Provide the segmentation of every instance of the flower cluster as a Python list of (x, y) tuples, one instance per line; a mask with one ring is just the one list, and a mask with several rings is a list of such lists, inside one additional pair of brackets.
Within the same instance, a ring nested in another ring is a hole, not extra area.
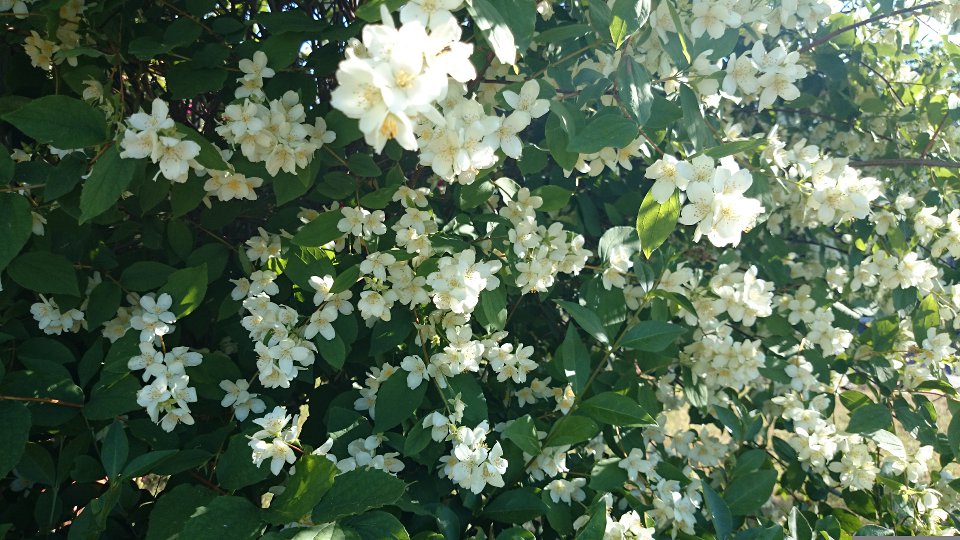
[(120, 157), (130, 159), (141, 159), (148, 158), (160, 168), (155, 178), (161, 174), (168, 180), (178, 183), (185, 183), (191, 168), (203, 170), (201, 166), (194, 161), (201, 149), (198, 143), (188, 139), (176, 127), (173, 119), (169, 117), (169, 105), (160, 98), (155, 98), (152, 103), (150, 114), (140, 111), (130, 116), (126, 121), (127, 126), (120, 144), (121, 150)]

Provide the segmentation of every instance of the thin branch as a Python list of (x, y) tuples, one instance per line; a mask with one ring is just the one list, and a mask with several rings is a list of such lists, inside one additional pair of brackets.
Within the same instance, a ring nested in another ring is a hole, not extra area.
[(849, 31), (876, 21), (895, 16), (922, 10), (927, 8), (941, 5), (940, 1), (923, 4), (909, 8), (900, 9), (889, 13), (877, 15), (856, 23), (841, 28), (832, 32), (821, 38), (814, 41), (800, 49), (800, 52), (807, 52), (822, 44), (830, 41), (834, 38)]
[(0, 400), (22, 401), (33, 402), (56, 405), (73, 407), (78, 408), (82, 408), (84, 405), (80, 403), (68, 402), (57, 399), (49, 398), (25, 397), (18, 396), (0, 395)]
[(930, 151), (933, 147), (937, 139), (943, 128), (947, 122), (950, 116), (949, 114), (944, 114), (944, 117), (936, 128), (933, 134), (921, 153), (920, 158), (925, 158)]
[(847, 165), (857, 168), (877, 166), (891, 166), (889, 167), (902, 166), (937, 167), (947, 168), (960, 169), (960, 162), (956, 161), (947, 161), (943, 160), (915, 158), (901, 159), (893, 158), (895, 159), (875, 159), (855, 161), (850, 161)]
[(895, 89), (892, 86), (889, 80), (882, 74), (877, 70), (862, 60), (860, 60), (860, 64), (866, 68), (882, 80), (887, 88), (888, 88), (895, 98), (901, 107), (906, 107), (906, 105)]

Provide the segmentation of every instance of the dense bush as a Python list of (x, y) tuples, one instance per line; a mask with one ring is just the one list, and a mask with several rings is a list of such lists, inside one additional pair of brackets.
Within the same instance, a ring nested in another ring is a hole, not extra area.
[(185, 0), (0, 0), (0, 140), (0, 426), (0, 536), (91, 538), (675, 538), (837, 540), (859, 534), (951, 534), (960, 517), (958, 396), (953, 375), (960, 318), (959, 93), (958, 4), (907, 0), (411, 0), (310, 2)]

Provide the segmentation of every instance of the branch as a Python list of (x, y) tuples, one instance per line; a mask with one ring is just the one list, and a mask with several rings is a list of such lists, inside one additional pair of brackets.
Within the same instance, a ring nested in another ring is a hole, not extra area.
[(949, 161), (933, 159), (909, 158), (907, 159), (877, 159), (854, 161), (849, 161), (848, 165), (857, 168), (877, 166), (908, 166), (931, 167), (936, 167), (960, 169), (960, 162), (956, 161)]
[(65, 406), (78, 408), (82, 408), (84, 405), (80, 403), (68, 402), (57, 399), (49, 398), (25, 397), (18, 396), (0, 395), (0, 400), (23, 401)]
[(882, 19), (913, 12), (940, 5), (942, 2), (937, 1), (898, 10), (885, 14), (881, 14), (847, 26), (843, 27), (828, 34), (822, 38), (816, 40), (801, 48), (799, 52), (807, 52), (822, 44), (830, 41), (834, 38), (849, 31)]

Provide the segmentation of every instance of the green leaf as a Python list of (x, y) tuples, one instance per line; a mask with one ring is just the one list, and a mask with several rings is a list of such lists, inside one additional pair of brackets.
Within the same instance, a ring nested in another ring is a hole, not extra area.
[(351, 529), (359, 535), (360, 540), (411, 540), (409, 535), (399, 520), (391, 514), (381, 511), (374, 511), (347, 518), (340, 522), (340, 526)]
[(630, 144), (638, 136), (638, 125), (636, 121), (625, 117), (616, 109), (608, 109), (599, 113), (592, 118), (569, 139), (567, 150), (584, 154), (596, 153), (608, 147), (617, 148), (623, 148)]
[(131, 264), (124, 269), (120, 277), (120, 283), (125, 289), (136, 292), (146, 292), (156, 290), (165, 284), (171, 275), (176, 269), (166, 264), (153, 261), (139, 261)]
[(465, 405), (464, 420), (465, 425), (475, 425), (489, 418), (487, 400), (479, 383), (476, 376), (469, 372), (465, 372), (447, 380), (448, 387), (444, 391), (445, 399), (451, 400), (458, 395)]
[(590, 33), (591, 29), (589, 25), (583, 24), (567, 24), (545, 29), (537, 34), (535, 40), (539, 43), (548, 44), (557, 43), (565, 40), (583, 37)]
[(523, 451), (532, 456), (536, 456), (540, 454), (540, 444), (535, 425), (530, 415), (524, 415), (511, 423), (502, 433), (503, 438), (512, 442)]
[(223, 158), (216, 146), (215, 146), (201, 134), (192, 128), (184, 124), (176, 123), (176, 130), (183, 135), (185, 139), (197, 143), (200, 147), (200, 151), (195, 161), (204, 167), (209, 169), (223, 171), (231, 170), (229, 166)]
[(573, 325), (568, 324), (565, 336), (560, 348), (560, 355), (563, 371), (575, 394), (579, 395), (585, 386), (590, 375), (591, 367), (590, 355), (585, 345)]
[(338, 222), (343, 218), (343, 214), (338, 210), (332, 210), (323, 213), (302, 227), (294, 236), (292, 240), (294, 244), (306, 247), (321, 247), (332, 241), (336, 240), (344, 235), (337, 227)]
[(173, 300), (171, 311), (178, 319), (190, 314), (200, 305), (206, 293), (208, 278), (207, 266), (205, 263), (198, 266), (177, 270), (170, 275), (165, 286), (158, 292), (170, 294)]
[(7, 152), (6, 148), (0, 148), (0, 185), (8, 185), (13, 180), (15, 164), (9, 153)]
[(641, 125), (645, 124), (650, 117), (654, 98), (651, 88), (652, 77), (645, 67), (635, 61), (632, 57), (627, 56), (620, 62), (616, 74), (617, 91), (621, 102), (634, 119)]
[(557, 304), (564, 308), (579, 326), (590, 334), (600, 342), (606, 344), (610, 343), (600, 318), (590, 309), (570, 301), (556, 300)]
[(403, 495), (406, 485), (403, 481), (383, 471), (375, 469), (359, 469), (339, 475), (336, 479), (333, 486), (321, 500), (313, 512), (313, 522), (331, 522), (344, 517), (363, 513), (369, 510), (392, 504)]
[(354, 265), (339, 272), (335, 278), (330, 290), (330, 294), (338, 294), (351, 288), (359, 280), (360, 274), (359, 265)]
[(31, 413), (25, 404), (12, 401), (0, 401), (0, 423), (3, 427), (4, 436), (0, 445), (0, 478), (4, 478), (19, 462), (29, 439), (29, 433), (31, 425)]
[(350, 171), (356, 176), (372, 178), (379, 178), (382, 174), (382, 169), (376, 163), (371, 155), (365, 154), (357, 153), (350, 156), (347, 160), (347, 164)]
[(88, 307), (85, 313), (85, 319), (90, 329), (97, 329), (102, 323), (115, 317), (120, 306), (121, 302), (122, 292), (119, 286), (111, 281), (103, 281), (92, 290), (88, 298)]
[(390, 12), (398, 10), (405, 2), (402, 0), (371, 0), (361, 4), (357, 9), (355, 14), (359, 18), (365, 21), (379, 23), (381, 20), (381, 15), (380, 6), (385, 4)]
[(26, 198), (16, 193), (0, 193), (0, 238), (4, 238), (0, 245), (0, 271), (4, 270), (26, 244), (30, 238), (32, 230), (32, 216), (30, 208), (30, 204)]
[(386, 321), (378, 320), (373, 327), (370, 343), (370, 355), (373, 356), (385, 353), (395, 349), (399, 345), (405, 341), (407, 337), (413, 329), (413, 317), (409, 311), (405, 308), (395, 309), (390, 321)]
[(846, 390), (840, 394), (840, 398), (841, 402), (849, 411), (853, 411), (858, 408), (873, 402), (868, 396), (861, 392), (856, 390)]
[(2, 118), (30, 137), (43, 144), (49, 144), (60, 149), (78, 149), (97, 145), (107, 141), (107, 125), (102, 111), (78, 99), (61, 95), (48, 95), (31, 101), (25, 105), (11, 112), (4, 114)]
[(672, 344), (678, 337), (686, 332), (685, 327), (662, 321), (643, 321), (628, 329), (620, 344), (625, 348), (649, 352), (661, 352)]
[(249, 439), (242, 435), (236, 435), (230, 439), (226, 450), (217, 462), (216, 473), (219, 485), (225, 489), (233, 491), (263, 481), (271, 475), (269, 464), (265, 467), (262, 463), (259, 468), (253, 464), (251, 456), (252, 451), (248, 443)]
[(261, 516), (261, 511), (245, 498), (230, 496), (223, 496), (215, 498), (205, 506), (197, 508), (190, 519), (186, 522), (179, 538), (195, 540), (219, 540), (225, 538), (242, 540), (259, 538), (262, 527)]
[[(914, 334), (917, 341), (921, 341), (926, 338), (928, 329), (939, 327), (940, 323), (939, 305), (933, 294), (929, 294), (920, 301), (912, 316), (914, 329)], [(1, 260), (0, 262), (0, 270), (3, 266)]]
[(482, 514), (495, 521), (512, 524), (518, 524), (530, 521), (542, 515), (548, 510), (537, 495), (529, 488), (521, 488), (502, 493), (492, 500), (484, 509)]
[(711, 148), (705, 149), (702, 153), (715, 159), (719, 159), (728, 156), (749, 152), (758, 148), (767, 142), (764, 137), (757, 137), (744, 140), (728, 142)]
[(122, 472), (122, 476), (129, 478), (133, 478), (144, 475), (153, 471), (155, 467), (169, 458), (178, 454), (180, 450), (172, 449), (170, 450), (161, 450), (148, 452), (135, 457), (127, 463)]
[(518, 52), (523, 53), (528, 47), (534, 32), (537, 20), (537, 12), (535, 3), (531, 0), (489, 0), (490, 5), (499, 13), (511, 32)]
[(420, 385), (415, 389), (411, 390), (407, 384), (407, 372), (399, 368), (389, 379), (381, 384), (377, 392), (377, 403), (383, 407), (377, 407), (374, 428), (375, 432), (384, 432), (399, 425), (413, 414), (422, 402), (429, 384), (425, 381), (421, 381)]
[(560, 102), (553, 102), (551, 105), (551, 112), (547, 119), (545, 127), (545, 141), (550, 154), (561, 168), (565, 170), (572, 170), (577, 162), (579, 154), (567, 149), (570, 137), (573, 132), (573, 126), (567, 123), (563, 116), (558, 111), (561, 107), (553, 104)]
[(703, 116), (700, 106), (700, 102), (695, 93), (686, 85), (681, 85), (680, 90), (680, 102), (687, 133), (694, 147), (698, 148), (715, 146), (717, 142), (710, 130)]
[(612, 392), (603, 392), (581, 403), (579, 411), (599, 422), (617, 426), (655, 426), (657, 421), (635, 401), (626, 396)]
[(34, 251), (22, 254), (11, 262), (7, 270), (11, 279), (23, 287), (39, 293), (60, 294), (76, 297), (80, 296), (77, 274), (71, 262), (61, 255), (40, 251)]
[(267, 514), (267, 520), (276, 524), (282, 524), (297, 521), (312, 510), (325, 494), (332, 488), (337, 471), (336, 465), (324, 456), (307, 454), (301, 457), (296, 464), (296, 472), (290, 477), (283, 492), (274, 498)]
[(626, 22), (620, 16), (613, 16), (609, 28), (609, 33), (612, 41), (613, 41), (615, 48), (619, 49), (628, 36), (628, 27)]
[(479, 299), (479, 309), (474, 312), (478, 322), (489, 331), (497, 331), (502, 330), (505, 326), (508, 314), (506, 307), (506, 294), (503, 288), (498, 288), (491, 291), (487, 290), (481, 291)]
[(546, 447), (571, 445), (591, 439), (601, 431), (599, 427), (592, 419), (582, 416), (572, 415), (568, 415), (561, 418), (555, 423), (552, 431), (542, 445)]
[(606, 492), (621, 493), (628, 481), (627, 471), (619, 466), (621, 459), (617, 457), (601, 459), (593, 467), (590, 472), (589, 481), (589, 487), (599, 492)]
[(777, 472), (770, 469), (763, 469), (736, 478), (728, 484), (724, 492), (724, 499), (728, 506), (731, 514), (738, 516), (753, 514), (769, 499), (777, 480)]
[(619, 18), (623, 20), (627, 26), (627, 33), (631, 34), (646, 24), (651, 12), (651, 0), (616, 0), (611, 9), (614, 19)]
[(517, 50), (515, 38), (503, 14), (488, 0), (471, 0), (468, 4), (467, 8), (470, 15), (473, 19), (485, 40), (489, 43), (499, 61), (506, 65), (513, 65), (516, 60)]
[(550, 212), (559, 210), (565, 207), (568, 203), (573, 193), (572, 191), (555, 185), (545, 185), (532, 190), (532, 195), (541, 197), (543, 202), (541, 206), (538, 210), (544, 212)]
[(717, 533), (717, 540), (725, 540), (731, 533), (733, 528), (731, 512), (727, 504), (705, 480), (702, 484), (702, 489), (707, 508), (709, 510), (714, 527)]
[(668, 200), (661, 204), (654, 199), (652, 191), (648, 191), (641, 203), (636, 223), (637, 232), (640, 239), (641, 248), (644, 255), (647, 259), (670, 235), (675, 230), (680, 212), (680, 206), (679, 194), (675, 191)]
[(185, 61), (173, 65), (168, 68), (166, 78), (172, 99), (189, 99), (199, 95), (220, 90), (226, 81), (228, 73), (223, 67), (205, 66), (195, 61)]
[(112, 479), (116, 478), (126, 465), (129, 451), (129, 444), (123, 426), (119, 421), (115, 421), (108, 429), (103, 441), (101, 453), (101, 459), (108, 476)]
[(83, 413), (88, 420), (106, 420), (139, 409), (136, 397), (137, 393), (141, 387), (140, 382), (131, 373), (125, 373), (119, 376), (112, 374), (105, 373), (103, 378), (95, 385), (91, 391), (90, 401), (84, 406)]
[(198, 508), (203, 508), (216, 497), (215, 493), (203, 487), (191, 484), (180, 484), (168, 491), (164, 491), (151, 510), (147, 533), (146, 540), (170, 540), (177, 537), (186, 522)]
[(881, 404), (869, 404), (856, 408), (850, 415), (849, 422), (846, 430), (851, 433), (871, 433), (878, 430), (890, 427), (892, 422), (892, 417), (887, 407)]

